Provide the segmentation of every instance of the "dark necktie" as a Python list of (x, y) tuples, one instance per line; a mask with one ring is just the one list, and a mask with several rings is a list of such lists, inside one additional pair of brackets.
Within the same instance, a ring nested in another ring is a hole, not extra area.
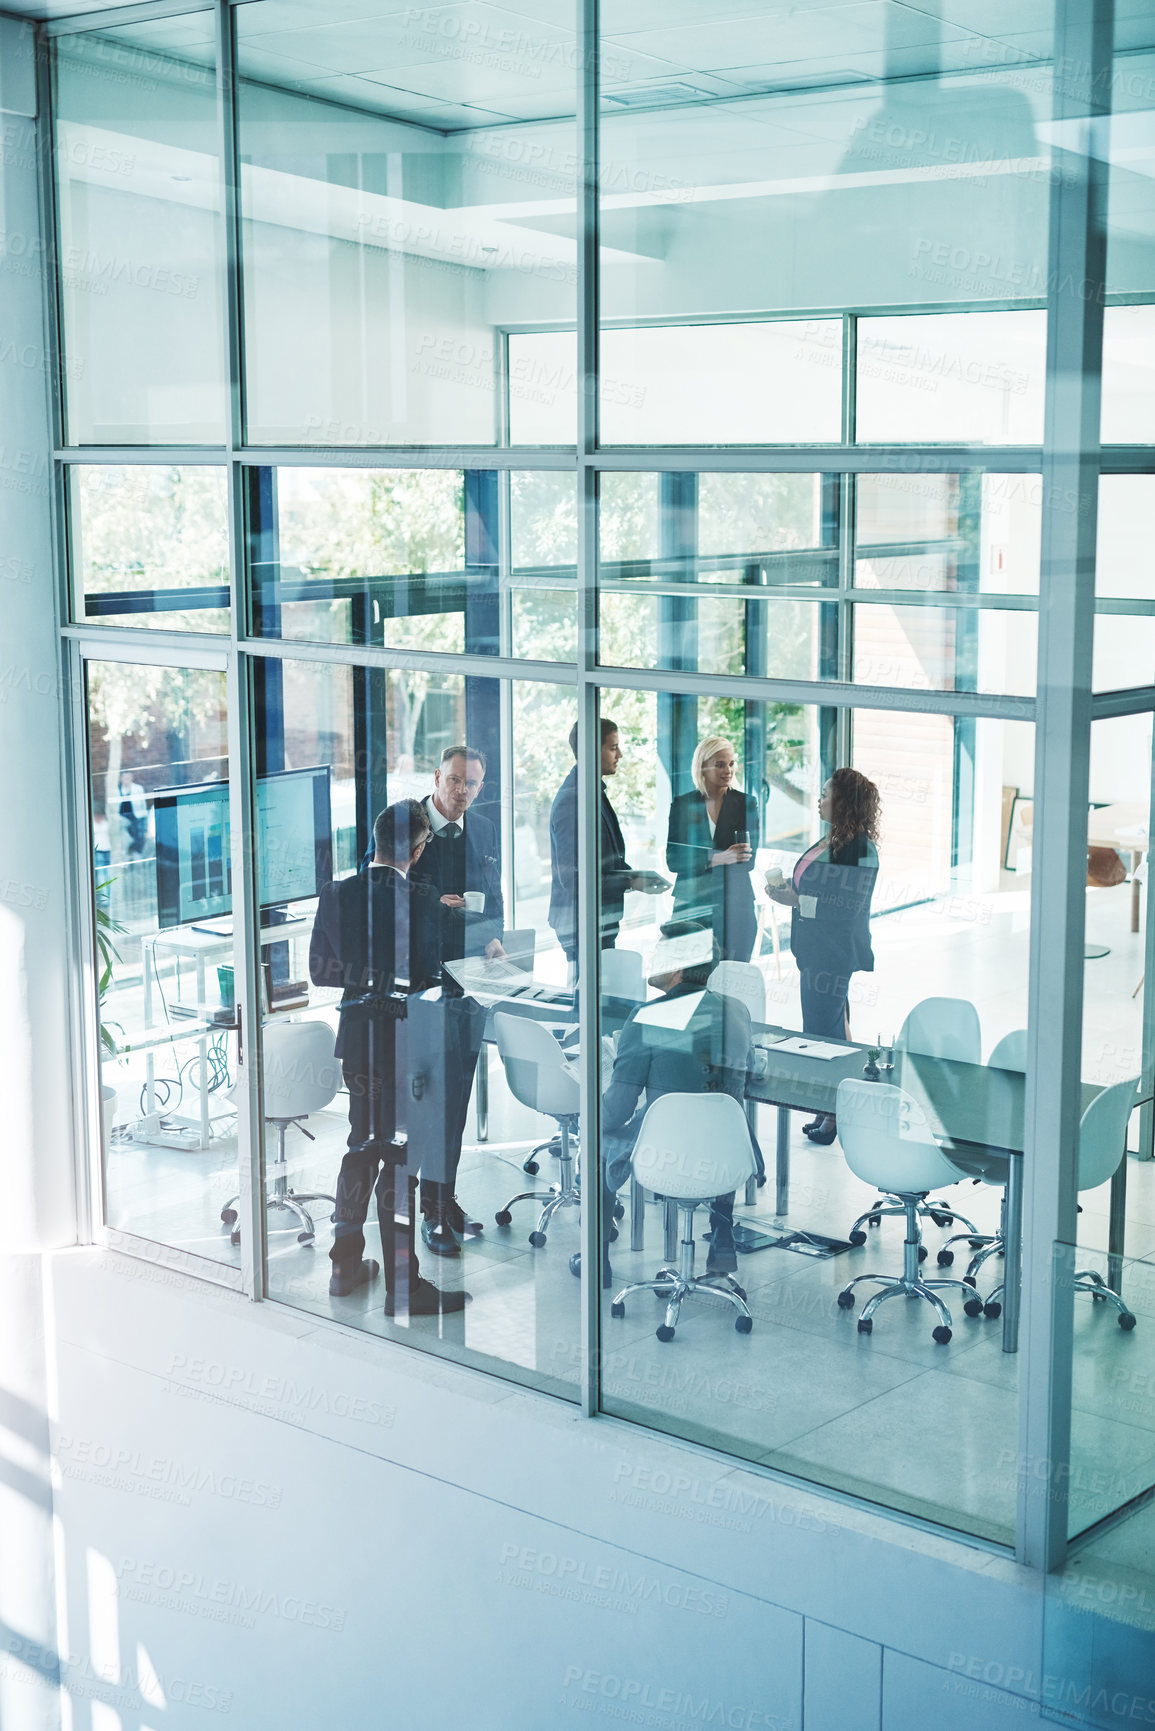
[(461, 826), (455, 823), (450, 823), (445, 825), (442, 831), (444, 838), (451, 841), (455, 841), (460, 839), (463, 833)]

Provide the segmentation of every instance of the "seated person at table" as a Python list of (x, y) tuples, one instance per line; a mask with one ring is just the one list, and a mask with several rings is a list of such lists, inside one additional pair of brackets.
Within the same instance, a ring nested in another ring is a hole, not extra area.
[[(638, 1022), (636, 1010), (622, 1028), (612, 1075), (602, 1103), (604, 1197), (603, 1218), (604, 1246), (609, 1246), (614, 1195), (630, 1176), (630, 1158), (648, 1105), (671, 1092), (728, 1092), (742, 1104), (753, 1053), (750, 1016), (742, 1002), (708, 991), (682, 1031)], [(660, 941), (650, 961), (649, 980), (664, 996), (639, 1010), (703, 990), (717, 960), (711, 933), (695, 932)], [(733, 1227), (734, 1194), (716, 1197), (711, 1206), (712, 1239), (707, 1264), (707, 1273), (732, 1273), (736, 1267)], [(613, 1282), (607, 1248), (603, 1248), (603, 1287)], [(755, 1142), (759, 1173), (764, 1166)]]

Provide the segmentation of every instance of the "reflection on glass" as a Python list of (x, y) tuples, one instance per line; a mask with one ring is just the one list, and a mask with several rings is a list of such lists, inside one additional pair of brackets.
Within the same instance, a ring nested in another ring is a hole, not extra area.
[[(276, 862), (285, 899), (268, 909), (262, 939), (267, 985), (263, 1038), (270, 1294), (288, 1304), (570, 1396), (578, 1377), (578, 1286), (567, 1265), (578, 1240), (576, 1205), (545, 1226), (552, 1253), (530, 1243), (543, 1204), (509, 1200), (535, 1185), (522, 1168), (534, 1155), (551, 1182), (565, 1164), (551, 1139), (577, 1130), (553, 1094), (537, 1096), (514, 1049), (527, 1028), (555, 1055), (559, 1086), (577, 1092), (563, 1049), (544, 1021), (574, 1022), (565, 961), (550, 925), (550, 807), (567, 765), (573, 696), (552, 687), (519, 682), (505, 703), (498, 681), (290, 662), (256, 666), (258, 786), (308, 781), (314, 792), (311, 823), (263, 824), (258, 840), (259, 875)], [(284, 889), (292, 849), (317, 873), (301, 900)]]
[[(628, 0), (606, 0), (601, 13), (604, 64), (600, 164), (601, 302), (605, 366), (617, 389), (603, 392), (603, 437), (612, 444), (644, 436), (660, 443), (839, 439), (842, 335), (837, 322), (761, 323), (812, 308), (950, 307), (1045, 294), (1050, 183), (1050, 74), (1024, 88), (1018, 50), (982, 34), (971, 20), (903, 9), (747, 6), (727, 17), (709, 0), (686, 0), (674, 17)], [(1041, 324), (1042, 314), (991, 312), (970, 318), (896, 318), (885, 337), (859, 329), (860, 438), (1031, 440), (1041, 433), (1042, 354), (1028, 337), (1001, 339), (1015, 319)], [(1031, 53), (1046, 56), (1053, 8), (1043, 4), (1032, 22)], [(663, 429), (668, 391), (688, 373), (694, 381)]]
[(1103, 443), (1155, 443), (1155, 308), (1150, 305), (1111, 306), (1104, 309), (1103, 336), (1101, 436)]
[(577, 649), (576, 565), (577, 559), (576, 491), (572, 474), (520, 471), (510, 475), (510, 513), (512, 650), (517, 658), (574, 661)]
[[(939, 1294), (950, 1312), (950, 1338), (935, 1340), (939, 1318), (927, 1300), (881, 1307), (867, 1339), (857, 1328), (870, 1283), (842, 1306), (837, 1297), (858, 1276), (903, 1274), (903, 1213), (871, 1215), (879, 1190), (851, 1170), (838, 1137), (837, 1083), (862, 1080), (873, 1051), (896, 1047), (884, 1086), (900, 1089), (935, 1134), (1021, 1147), (1025, 1078), (1003, 1038), (1026, 1026), (1030, 878), (1004, 868), (1004, 789), (1031, 789), (1033, 732), (1027, 725), (862, 711), (850, 716), (848, 758), (840, 763), (832, 717), (822, 709), (649, 695), (630, 712), (617, 691), (602, 694), (604, 715), (621, 725), (622, 761), (607, 785), (630, 869), (658, 865), (674, 886), (657, 896), (628, 891), (601, 963), (603, 1258), (602, 1401), (608, 1411), (1004, 1542), (1013, 1530), (1016, 1481), (989, 1464), (1017, 1444), (1016, 1357), (1006, 1357), (997, 1245), (976, 1273), (978, 1295), (958, 1284), (979, 1248), (995, 1242), (1009, 1170), (976, 1186), (969, 1166), (939, 1173), (958, 1218), (918, 1217), (931, 1277), (956, 1282)], [(913, 1453), (894, 1445), (940, 1397), (952, 1414), (941, 1448)], [(934, 1031), (942, 1016), (962, 1037), (944, 1059)], [(830, 1058), (789, 1050), (788, 1039), (825, 1042)], [(603, 826), (602, 879), (617, 857)], [(666, 843), (657, 862), (644, 846), (654, 835)]]
[(1104, 475), (1100, 480), (1095, 588), (1097, 604), (1092, 688), (1099, 692), (1155, 683), (1155, 575), (1149, 553), (1149, 513), (1155, 501), (1155, 477)]
[(227, 437), (221, 292), (220, 173), (213, 23), (211, 12), (104, 31), (64, 35), (54, 41), (57, 190), (67, 439), (74, 444), (223, 443)]
[(244, 256), (249, 438), (255, 443), (352, 445), (498, 442), (501, 418), (502, 328), (531, 319), (574, 323), (576, 273), (574, 124), (577, 50), (572, 9), (559, 3), (537, 8), (533, 17), (477, 23), (445, 12), (411, 9), (377, 17), (304, 18), (288, 0), (257, 0), (236, 12)]
[(74, 615), (79, 618), (194, 631), (227, 632), (229, 615), (229, 554), (226, 474), (223, 469), (197, 466), (163, 467), (136, 465), (130, 467), (76, 466), (69, 470)]
[(1013, 444), (1042, 442), (1046, 317), (1042, 311), (1014, 311), (871, 318), (858, 321), (857, 439), (862, 442)]
[(225, 684), (223, 673), (93, 662), (88, 665), (90, 783), (101, 1050), (106, 1224), (202, 1256), (240, 1266), (220, 1213), (237, 1194), (236, 1111), (231, 1092), (237, 1058)]

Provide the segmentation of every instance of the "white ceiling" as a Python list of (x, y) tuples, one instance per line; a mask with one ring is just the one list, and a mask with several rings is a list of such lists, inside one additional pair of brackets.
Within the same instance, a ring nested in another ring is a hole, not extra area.
[[(720, 0), (602, 0), (602, 83), (606, 109), (671, 107), (783, 90), (878, 84), (885, 79), (1039, 66), (1052, 55), (1053, 0)], [(574, 0), (463, 0), (419, 9), (389, 0), (246, 0), (236, 8), (239, 70), (251, 78), (449, 132), (573, 115), (578, 59)], [(131, 27), (133, 41), (203, 61), (208, 21), (204, 14), (147, 21)], [(1150, 0), (1116, 0), (1116, 45), (1120, 52), (1155, 41), (1155, 11)], [(110, 0), (0, 0), (4, 9), (39, 18), (106, 11)]]

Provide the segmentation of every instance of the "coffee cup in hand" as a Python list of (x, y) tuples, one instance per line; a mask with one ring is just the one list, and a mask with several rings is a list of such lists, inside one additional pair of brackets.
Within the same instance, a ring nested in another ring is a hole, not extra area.
[(767, 869), (765, 882), (768, 889), (777, 888), (783, 883), (783, 874), (782, 869), (776, 866)]
[(463, 895), (466, 911), (478, 915), (484, 911), (485, 899), (484, 892), (476, 891), (465, 891)]

